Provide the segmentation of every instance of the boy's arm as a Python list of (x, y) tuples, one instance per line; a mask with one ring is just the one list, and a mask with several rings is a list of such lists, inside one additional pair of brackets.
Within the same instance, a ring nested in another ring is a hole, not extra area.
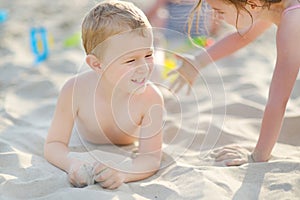
[[(163, 100), (159, 92), (153, 94), (149, 93), (145, 102), (148, 102), (148, 109), (145, 114), (142, 121), (139, 139), (138, 155), (132, 161), (132, 168), (129, 172), (125, 174), (125, 182), (140, 180), (148, 177), (154, 174), (160, 167), (161, 158), (162, 154), (162, 137), (163, 119), (164, 105)], [(153, 88), (150, 89), (153, 90)]]
[(147, 93), (143, 99), (143, 106), (147, 109), (142, 121), (140, 133), (139, 138), (139, 143), (138, 152), (135, 158), (131, 159), (128, 159), (114, 167), (106, 166), (102, 163), (98, 163), (94, 170), (95, 181), (99, 183), (102, 187), (110, 189), (114, 189), (120, 186), (124, 182), (128, 182), (141, 180), (147, 178), (155, 173), (159, 169), (161, 160), (162, 149), (162, 137), (163, 115), (163, 101), (162, 97), (155, 92), (155, 94), (151, 88), (152, 92)]
[(73, 92), (74, 80), (71, 79), (64, 85), (59, 95), (54, 115), (51, 125), (49, 129), (48, 134), (44, 148), (44, 155), (47, 160), (54, 165), (67, 172), (69, 171), (71, 162), (72, 162), (67, 156), (69, 152), (68, 145), (69, 141), (72, 131), (74, 121), (73, 110), (73, 102), (72, 100), (73, 96)]

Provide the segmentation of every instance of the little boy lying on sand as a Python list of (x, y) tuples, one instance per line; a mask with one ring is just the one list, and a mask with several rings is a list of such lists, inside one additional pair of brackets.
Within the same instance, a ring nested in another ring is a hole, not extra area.
[[(93, 183), (99, 183), (103, 188), (113, 189), (117, 188), (123, 183), (144, 179), (154, 174), (160, 168), (162, 141), (163, 107), (164, 105), (162, 96), (156, 86), (148, 81), (153, 68), (153, 36), (150, 23), (140, 9), (129, 3), (122, 1), (105, 1), (96, 5), (85, 17), (82, 24), (82, 39), (86, 54), (86, 62), (92, 70), (78, 75), (68, 80), (63, 87), (59, 95), (55, 112), (45, 144), (45, 158), (54, 165), (67, 172), (70, 181), (74, 186), (81, 187)], [(81, 137), (89, 142), (97, 144), (105, 144), (126, 145), (138, 141), (138, 155), (127, 163), (126, 170), (122, 170), (106, 165), (99, 161), (92, 165), (82, 160), (70, 157), (68, 145), (75, 123)], [(87, 169), (90, 165), (92, 181), (88, 180), (81, 176), (83, 169)]]

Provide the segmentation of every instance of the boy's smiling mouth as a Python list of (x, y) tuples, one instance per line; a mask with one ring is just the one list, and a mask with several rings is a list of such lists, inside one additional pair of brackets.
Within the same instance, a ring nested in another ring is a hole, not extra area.
[(131, 79), (131, 81), (137, 84), (144, 84), (146, 80), (146, 78), (137, 78), (135, 79)]

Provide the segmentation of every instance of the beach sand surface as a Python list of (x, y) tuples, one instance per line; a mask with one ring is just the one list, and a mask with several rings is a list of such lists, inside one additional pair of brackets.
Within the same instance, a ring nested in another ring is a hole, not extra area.
[[(60, 89), (67, 79), (86, 69), (84, 62), (84, 53), (80, 45), (68, 47), (64, 45), (65, 40), (78, 33), (83, 16), (96, 2), (84, 0), (60, 1), (30, 0), (27, 1), (15, 0), (7, 1), (1, 0), (0, 10), (8, 10), (8, 19), (0, 25), (0, 194), (0, 200), (27, 199), (62, 199), (66, 200), (85, 199), (120, 199), (125, 200), (158, 199), (223, 200), (229, 199), (242, 200), (270, 199), (300, 199), (300, 79), (298, 78), (288, 105), (280, 137), (274, 149), (269, 162), (244, 164), (236, 167), (227, 167), (222, 163), (215, 162), (210, 153), (213, 149), (226, 145), (235, 144), (251, 148), (255, 146), (259, 134), (260, 124), (267, 98), (276, 56), (275, 39), (275, 27), (273, 27), (255, 42), (237, 53), (202, 70), (201, 75), (189, 96), (185, 95), (185, 90), (175, 94), (161, 87), (165, 97), (166, 113), (164, 127), (163, 157), (160, 171), (145, 180), (124, 184), (116, 190), (106, 190), (96, 184), (81, 188), (75, 188), (68, 182), (67, 174), (46, 161), (43, 156), (43, 147)], [(134, 145), (120, 147), (112, 145), (95, 146), (82, 141), (75, 129), (70, 145), (73, 155), (87, 160), (96, 155), (102, 155), (106, 161), (116, 163), (132, 153)], [(42, 26), (47, 29), (50, 49), (49, 56), (46, 61), (36, 64), (31, 50), (29, 36), (30, 28)]]

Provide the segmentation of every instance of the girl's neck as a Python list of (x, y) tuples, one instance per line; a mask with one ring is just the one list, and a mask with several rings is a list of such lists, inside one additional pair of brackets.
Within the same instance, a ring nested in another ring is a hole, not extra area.
[(284, 9), (284, 2), (282, 2), (275, 4), (271, 5), (270, 9), (268, 11), (268, 17), (270, 21), (278, 26), (280, 24), (282, 13)]

